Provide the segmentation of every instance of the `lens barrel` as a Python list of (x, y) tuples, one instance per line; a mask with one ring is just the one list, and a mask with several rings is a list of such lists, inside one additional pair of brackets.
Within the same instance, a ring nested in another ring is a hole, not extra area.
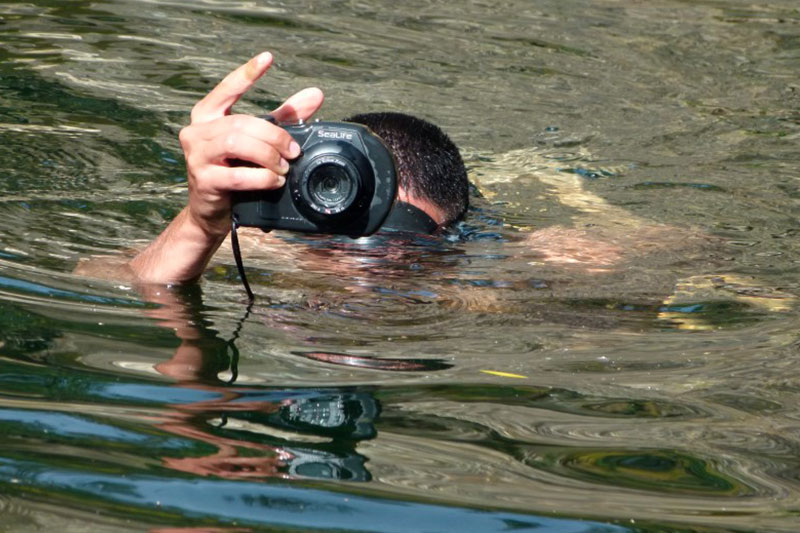
[(318, 157), (310, 163), (301, 179), (300, 189), (303, 199), (307, 204), (309, 208), (321, 215), (338, 215), (346, 212), (351, 208), (361, 192), (361, 177), (357, 169), (345, 159), (331, 155)]
[(315, 144), (297, 161), (293, 165), (287, 180), (292, 196), (295, 208), (311, 221), (323, 228), (335, 227), (342, 220), (360, 216), (369, 210), (375, 191), (375, 177), (371, 164), (362, 151), (358, 150), (351, 144), (338, 141), (328, 141)]

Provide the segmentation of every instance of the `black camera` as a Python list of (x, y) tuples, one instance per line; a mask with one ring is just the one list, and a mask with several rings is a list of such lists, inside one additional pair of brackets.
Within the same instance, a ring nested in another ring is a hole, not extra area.
[[(238, 192), (233, 195), (233, 219), (237, 225), (315, 233), (340, 234), (356, 237), (371, 234), (378, 230), (392, 208), (397, 192), (397, 173), (394, 157), (378, 136), (359, 123), (315, 121), (282, 126), (301, 147), (301, 155), (290, 163), (285, 186), (280, 189)], [(274, 122), (271, 116), (262, 117)]]

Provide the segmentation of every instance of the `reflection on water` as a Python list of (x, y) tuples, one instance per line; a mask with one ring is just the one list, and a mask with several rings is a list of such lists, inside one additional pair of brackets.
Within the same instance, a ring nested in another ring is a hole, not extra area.
[[(508, 2), (502, 5), (417, 1), (400, 10), (392, 3), (120, 1), (101, 3), (50, 1), (0, 4), (0, 450), (0, 513), (4, 531), (100, 531), (216, 528), (220, 530), (507, 531), (795, 531), (800, 487), (798, 476), (798, 229), (800, 15), (794, 2), (666, 2), (661, 5), (582, 1)], [(470, 217), (442, 242), (366, 243), (289, 236), (243, 235), (248, 276), (259, 298), (248, 313), (230, 253), (224, 249), (199, 288), (147, 292), (72, 274), (80, 258), (135, 248), (153, 237), (180, 209), (185, 197), (183, 163), (176, 136), (194, 102), (231, 68), (265, 47), (276, 53), (277, 66), (238, 110), (261, 113), (298, 88), (316, 84), (328, 95), (322, 119), (387, 108), (419, 114), (441, 124), (462, 148), (474, 187)]]

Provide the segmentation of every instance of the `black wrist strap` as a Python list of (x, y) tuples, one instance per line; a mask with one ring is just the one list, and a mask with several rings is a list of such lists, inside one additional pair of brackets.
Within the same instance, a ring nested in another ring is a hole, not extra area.
[[(230, 368), (231, 376), (227, 383), (232, 384), (238, 379), (238, 365), (240, 354), (239, 350), (235, 343), (237, 341), (245, 322), (251, 313), (254, 302), (251, 298), (247, 306), (245, 313), (239, 320), (230, 338), (226, 343), (226, 348), (230, 357)], [(245, 286), (248, 288), (245, 280)]]
[(231, 238), (231, 243), (235, 261), (241, 281), (245, 289), (250, 303), (254, 302), (254, 295), (247, 280), (242, 260), (237, 232), (238, 224), (236, 219), (232, 217)]

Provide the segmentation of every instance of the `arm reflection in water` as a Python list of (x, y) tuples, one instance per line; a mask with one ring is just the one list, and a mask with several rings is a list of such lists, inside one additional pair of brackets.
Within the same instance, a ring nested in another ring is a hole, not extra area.
[[(197, 285), (175, 288), (152, 285), (141, 287), (145, 298), (161, 307), (147, 312), (164, 326), (173, 329), (181, 342), (172, 358), (155, 366), (157, 372), (176, 380), (178, 386), (214, 392), (214, 399), (177, 405), (160, 426), (163, 430), (209, 445), (214, 452), (198, 456), (165, 457), (162, 462), (169, 468), (202, 476), (213, 476), (230, 479), (246, 479), (276, 477), (288, 479), (330, 479), (368, 482), (372, 478), (365, 466), (366, 458), (354, 451), (358, 442), (376, 436), (374, 422), (380, 411), (379, 403), (369, 391), (337, 388), (292, 388), (280, 389), (252, 386), (236, 386), (238, 352), (235, 343), (238, 330), (231, 341), (224, 341), (209, 327), (201, 312), (200, 289)], [(218, 376), (230, 368), (232, 378), (226, 382)]]

